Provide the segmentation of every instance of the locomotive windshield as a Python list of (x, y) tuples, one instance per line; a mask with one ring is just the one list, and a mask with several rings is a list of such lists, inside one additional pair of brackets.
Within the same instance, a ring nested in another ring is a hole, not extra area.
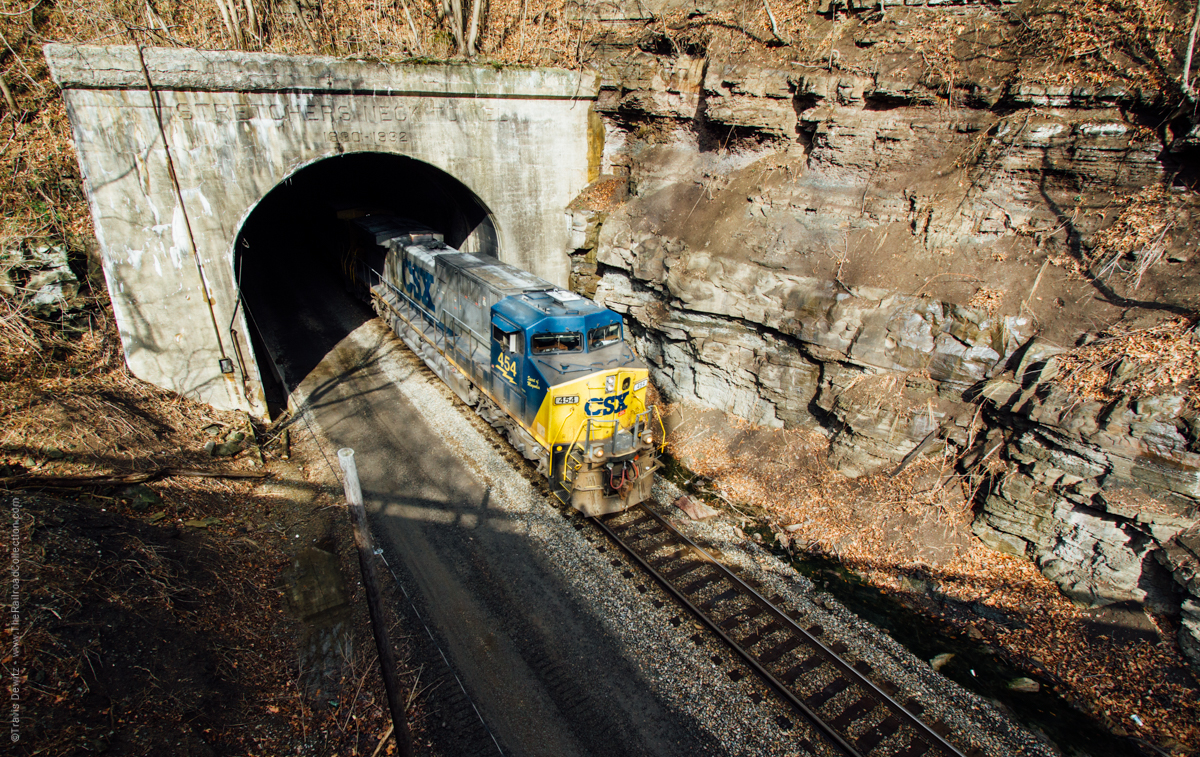
[(562, 333), (545, 333), (532, 336), (531, 341), (531, 349), (534, 354), (541, 354), (559, 352), (577, 352), (582, 351), (582, 334), (575, 332), (566, 332)]
[(590, 330), (588, 336), (588, 350), (592, 351), (621, 341), (621, 331), (619, 323), (611, 323)]

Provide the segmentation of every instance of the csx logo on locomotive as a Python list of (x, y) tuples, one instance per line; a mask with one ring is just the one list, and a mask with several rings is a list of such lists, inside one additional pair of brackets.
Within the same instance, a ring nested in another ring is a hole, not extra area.
[(407, 294), (427, 308), (433, 309), (432, 292), (432, 284), (433, 278), (432, 274), (422, 269), (411, 261), (405, 261), (406, 277), (405, 289)]
[(585, 406), (585, 413), (589, 416), (597, 416), (622, 413), (627, 407), (626, 401), (629, 392), (623, 393), (605, 398), (596, 397), (588, 400)]

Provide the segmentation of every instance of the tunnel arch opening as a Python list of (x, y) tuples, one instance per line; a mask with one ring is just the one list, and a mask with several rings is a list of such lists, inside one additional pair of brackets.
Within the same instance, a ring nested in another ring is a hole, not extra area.
[(301, 168), (269, 191), (246, 217), (234, 241), (232, 260), (250, 343), (269, 415), (274, 419), (286, 406), (287, 396), (336, 344), (373, 315), (369, 307), (350, 294), (341, 272), (342, 256), (352, 241), (348, 220), (365, 215), (389, 214), (411, 219), (442, 233), (448, 246), (487, 257), (500, 258), (500, 236), (493, 213), (468, 186), (439, 168), (405, 156), (382, 153), (352, 153), (326, 158)]

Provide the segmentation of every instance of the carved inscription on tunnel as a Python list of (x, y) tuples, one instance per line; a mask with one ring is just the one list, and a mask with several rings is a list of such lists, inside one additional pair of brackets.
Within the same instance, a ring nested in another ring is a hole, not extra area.
[(403, 145), (409, 142), (414, 122), (506, 122), (511, 120), (509, 114), (495, 107), (477, 103), (462, 104), (430, 99), (404, 102), (363, 102), (363, 97), (302, 95), (292, 97), (290, 102), (243, 102), (231, 103), (196, 101), (176, 103), (174, 113), (181, 121), (194, 122), (205, 121), (219, 124), (242, 122), (273, 123), (278, 129), (321, 124), (329, 128), (322, 134), (327, 142)]

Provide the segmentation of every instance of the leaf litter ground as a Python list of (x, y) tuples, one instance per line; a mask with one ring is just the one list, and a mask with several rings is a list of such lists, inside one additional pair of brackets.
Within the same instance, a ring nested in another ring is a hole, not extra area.
[[(351, 539), (337, 481), (311, 434), (301, 425), (292, 430), (291, 458), (284, 461), (277, 428), (264, 433), (241, 415), (220, 412), (135, 380), (114, 357), (112, 326), (67, 340), (61, 359), (0, 373), (0, 475), (6, 523), (1, 538), (6, 555), (19, 548), (20, 583), (15, 587), (7, 569), (1, 591), (20, 596), (20, 624), (4, 628), (0, 660), (6, 686), (19, 685), (21, 717), (16, 754), (117, 754), (362, 755), (394, 753), (394, 741), (380, 742), (390, 725)], [(298, 650), (310, 626), (292, 614), (285, 590), (296, 552), (306, 546), (336, 553), (348, 590), (345, 640), (318, 671)], [(266, 475), (266, 480), (160, 475), (141, 485), (54, 489), (43, 485), (48, 477), (179, 470)], [(410, 695), (409, 716), (420, 744), (426, 719), (418, 673), (401, 664), (402, 686)], [(211, 458), (203, 445), (244, 431), (244, 450), (232, 457)], [(397, 659), (408, 659), (407, 638), (390, 608)], [(399, 589), (385, 577), (384, 600), (388, 608), (402, 607)]]
[(760, 429), (733, 418), (722, 432), (697, 416), (695, 422), (684, 421), (671, 433), (669, 449), (724, 508), (744, 517), (744, 527), (767, 526), (775, 535), (776, 545), (801, 558), (812, 556), (835, 559), (867, 583), (885, 591), (904, 606), (946, 627), (948, 637), (959, 635), (998, 649), (1003, 658), (1053, 686), (1066, 701), (1104, 723), (1114, 733), (1149, 742), (1169, 754), (1200, 754), (1200, 686), (1185, 665), (1177, 643), (1177, 618), (1149, 615), (1150, 633), (1116, 633), (1093, 612), (1075, 605), (1029, 561), (990, 550), (970, 533), (974, 481), (953, 474), (952, 461), (935, 458), (916, 462), (892, 479), (885, 473), (850, 480), (825, 463), (828, 438), (816, 432)]

